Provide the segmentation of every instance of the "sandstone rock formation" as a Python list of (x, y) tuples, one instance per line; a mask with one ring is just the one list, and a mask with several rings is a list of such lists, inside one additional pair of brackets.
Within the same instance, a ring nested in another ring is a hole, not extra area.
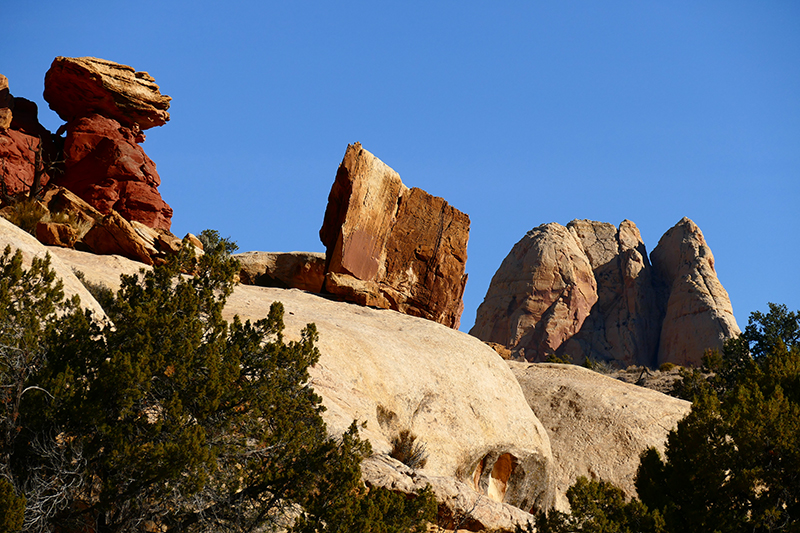
[(516, 507), (496, 501), (476, 491), (467, 483), (451, 477), (431, 476), (422, 471), (412, 469), (385, 455), (373, 455), (362, 462), (362, 474), (367, 483), (372, 486), (379, 486), (405, 494), (417, 494), (427, 486), (432, 488), (439, 503), (438, 525), (448, 530), (460, 531), (505, 532), (515, 531), (515, 525), (525, 526), (534, 521), (533, 515)]
[(346, 300), (365, 305), (387, 308), (436, 321), (453, 328), (458, 328), (463, 305), (462, 297), (467, 278), (465, 269), (469, 224), (469, 217), (442, 200), (419, 189), (405, 187), (396, 172), (356, 143), (348, 147), (331, 190), (320, 237), (326, 248), (326, 277), (324, 289)]
[[(44, 258), (50, 251), (31, 235), (4, 219), (0, 217), (0, 254), (8, 245), (12, 250), (12, 254), (16, 250), (20, 250), (23, 255), (23, 268), (29, 268), (33, 257)], [(63, 282), (64, 293), (66, 298), (70, 298), (74, 295), (78, 296), (83, 307), (92, 311), (98, 319), (105, 319), (105, 314), (100, 306), (74, 274), (70, 264), (66, 263), (51, 253), (51, 267)]]
[(541, 360), (549, 353), (554, 353), (563, 342), (577, 333), (597, 300), (597, 286), (590, 263), (578, 239), (567, 228), (552, 222), (533, 229), (513, 247), (493, 278), (485, 299), (477, 311), (476, 324), (469, 333), (485, 341), (505, 345), (520, 357), (530, 360)]
[(90, 57), (73, 58), (56, 57), (45, 77), (44, 97), (54, 111), (67, 123), (80, 118), (95, 114), (116, 120), (125, 127), (144, 130), (165, 124), (169, 119), (170, 97), (161, 94), (158, 86), (147, 72), (136, 72), (132, 67), (101, 59)]
[[(429, 477), (445, 477), (460, 481), (486, 500), (499, 501), (526, 510), (551, 506), (555, 496), (550, 485), (551, 455), (546, 432), (528, 406), (520, 388), (505, 362), (491, 349), (473, 337), (429, 321), (386, 310), (378, 310), (332, 301), (304, 291), (237, 285), (223, 313), (229, 321), (235, 313), (244, 319), (259, 319), (265, 317), (273, 300), (285, 304), (286, 340), (298, 340), (301, 328), (311, 321), (318, 327), (321, 358), (311, 370), (312, 383), (327, 409), (323, 414), (331, 434), (340, 435), (354, 420), (367, 423), (361, 434), (370, 440), (376, 453), (386, 455), (391, 449), (390, 440), (404, 429), (411, 429), (426, 446), (430, 458), (421, 473)], [(114, 256), (96, 256), (71, 250), (52, 248), (52, 252), (84, 272), (88, 280), (109, 285), (110, 272), (134, 272), (142, 266)]]
[(510, 349), (515, 358), (541, 362), (551, 352), (579, 363), (587, 359), (611, 362), (622, 367), (635, 364), (655, 367), (666, 361), (687, 365), (699, 365), (704, 349), (721, 347), (722, 342), (738, 333), (727, 295), (717, 280), (710, 251), (696, 226), (685, 218), (664, 237), (652, 257), (652, 268), (637, 227), (625, 219), (617, 229), (611, 224), (586, 220), (574, 220), (565, 228), (557, 224), (547, 224), (534, 229), (514, 247), (494, 276), (470, 333), (487, 342), (498, 343)]
[(8, 78), (0, 73), (0, 130), (5, 130), (10, 127), (12, 119), (12, 114), (13, 98), (10, 93), (9, 89)]
[(268, 252), (245, 252), (233, 256), (240, 261), (241, 269), (239, 275), (239, 282), (244, 284), (283, 288), (295, 288), (309, 292), (320, 293), (323, 287), (325, 272), (325, 254), (306, 252), (274, 253)]
[(611, 481), (622, 489), (629, 498), (636, 495), (634, 481), (640, 455), (648, 447), (655, 447), (663, 454), (667, 435), (690, 410), (691, 403), (655, 391), (631, 385), (575, 365), (521, 363), (510, 361), (509, 365), (517, 378), (528, 402), (547, 430), (554, 457), (555, 472), (553, 480), (557, 495), (557, 508), (567, 509), (566, 491), (580, 476)]
[(57, 182), (75, 193), (105, 215), (115, 211), (130, 221), (138, 221), (152, 228), (168, 230), (171, 224), (172, 210), (162, 199), (157, 189), (161, 182), (155, 165), (139, 145), (140, 140), (134, 130), (123, 126), (116, 120), (93, 114), (76, 119), (67, 124), (67, 135), (64, 147), (65, 173)]
[(727, 293), (719, 281), (714, 268), (714, 258), (699, 228), (685, 216), (679, 223), (668, 231), (660, 240), (651, 257), (655, 270), (668, 289), (668, 296), (658, 352), (657, 364), (668, 362), (683, 365), (697, 365), (705, 350), (722, 348), (722, 343), (740, 332), (733, 314), (731, 303)]
[(632, 221), (624, 220), (617, 229), (611, 224), (586, 220), (574, 220), (567, 226), (580, 242), (592, 266), (598, 289), (598, 301), (579, 331), (558, 348), (559, 355), (568, 355), (578, 362), (588, 359), (599, 361), (613, 361), (623, 367), (635, 364), (654, 365), (663, 310), (654, 290), (652, 272), (645, 247), (638, 229)]

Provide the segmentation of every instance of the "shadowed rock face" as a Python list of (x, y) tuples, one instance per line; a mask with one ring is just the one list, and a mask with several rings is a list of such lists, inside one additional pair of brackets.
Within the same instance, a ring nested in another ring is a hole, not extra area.
[(611, 361), (623, 367), (636, 364), (654, 367), (666, 362), (699, 366), (705, 348), (720, 348), (723, 341), (739, 333), (731, 309), (730, 302), (713, 269), (713, 258), (698, 228), (688, 219), (684, 219), (664, 236), (652, 256), (652, 267), (636, 225), (625, 219), (617, 229), (611, 224), (586, 220), (574, 220), (565, 228), (557, 224), (547, 224), (534, 229), (514, 247), (493, 278), (470, 333), (485, 341), (501, 344), (511, 350), (515, 358), (541, 362), (549, 352), (571, 357), (577, 364), (589, 358), (600, 361)]
[(559, 347), (558, 355), (568, 355), (577, 361), (589, 359), (600, 361), (614, 361), (625, 367), (634, 364), (654, 365), (663, 310), (654, 288), (651, 267), (638, 229), (633, 222), (626, 220), (621, 223), (619, 229), (610, 224), (585, 220), (574, 220), (567, 226), (581, 243), (591, 264), (598, 288), (598, 300), (579, 332)]
[(50, 181), (51, 173), (46, 166), (46, 162), (57, 160), (57, 140), (38, 122), (38, 109), (35, 103), (26, 99), (12, 96), (10, 92), (8, 79), (0, 73), (0, 180), (5, 188), (4, 193), (10, 196), (28, 194), (33, 184), (37, 166), (40, 172), (39, 187), (43, 187)]
[(656, 364), (667, 362), (683, 365), (697, 365), (706, 349), (721, 349), (724, 341), (736, 335), (740, 332), (733, 313), (729, 296), (719, 281), (714, 268), (714, 258), (699, 228), (689, 219), (685, 217), (662, 237), (651, 256), (655, 270), (667, 289), (668, 297)]
[(320, 237), (326, 248), (326, 274), (324, 290), (354, 303), (396, 310), (409, 315), (426, 318), (458, 329), (463, 306), (462, 297), (467, 278), (465, 271), (469, 218), (443, 200), (416, 188), (410, 189), (405, 186), (396, 172), (356, 143), (348, 147), (331, 190)]
[(147, 72), (137, 72), (132, 67), (93, 57), (83, 57), (77, 58), (57, 57), (53, 62), (45, 77), (44, 97), (54, 111), (66, 122), (93, 114), (98, 114), (116, 120), (126, 127), (132, 128), (137, 127), (142, 130), (163, 125), (169, 120), (170, 97), (161, 94), (158, 86)]

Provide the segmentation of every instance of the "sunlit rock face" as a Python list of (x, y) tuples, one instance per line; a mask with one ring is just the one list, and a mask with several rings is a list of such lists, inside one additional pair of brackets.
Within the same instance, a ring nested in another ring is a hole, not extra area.
[(350, 302), (400, 311), (405, 314), (425, 318), (458, 329), (463, 308), (462, 298), (467, 278), (465, 271), (470, 217), (451, 206), (443, 199), (416, 188), (408, 189), (394, 170), (356, 143), (348, 147), (330, 192), (320, 238), (326, 249), (326, 274), (324, 290)]
[(654, 268), (664, 284), (668, 295), (657, 357), (657, 364), (668, 362), (683, 365), (697, 365), (701, 362), (704, 351), (708, 349), (720, 349), (726, 340), (740, 333), (728, 294), (719, 281), (714, 266), (714, 258), (698, 226), (688, 218), (684, 218), (663, 236), (651, 256)]
[(554, 223), (536, 227), (516, 244), (499, 268), (477, 313), (476, 322), (470, 333), (485, 341), (502, 345), (518, 360), (543, 361), (550, 353), (579, 364), (587, 359), (610, 362), (622, 367), (634, 364), (656, 367), (665, 362), (698, 366), (706, 349), (720, 348), (723, 342), (739, 333), (727, 294), (716, 277), (711, 252), (696, 225), (686, 218), (664, 235), (649, 259), (638, 229), (633, 222), (626, 220), (617, 227), (607, 223), (576, 219), (564, 227)]

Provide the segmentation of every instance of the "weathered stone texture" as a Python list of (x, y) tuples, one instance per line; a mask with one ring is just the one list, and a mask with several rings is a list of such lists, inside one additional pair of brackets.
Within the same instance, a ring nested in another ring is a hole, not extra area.
[(110, 214), (112, 210), (118, 212), (127, 220), (140, 222), (152, 228), (168, 230), (171, 224), (172, 210), (162, 199), (157, 189), (160, 184), (160, 178), (156, 170), (156, 166), (137, 142), (137, 135), (131, 129), (121, 125), (118, 121), (95, 114), (77, 119), (67, 125), (67, 135), (64, 148), (64, 154), (66, 169), (63, 177), (59, 178), (58, 183), (72, 191), (104, 214)]
[(348, 147), (331, 190), (320, 237), (326, 248), (326, 277), (324, 290), (351, 302), (395, 310), (436, 321), (454, 328), (458, 327), (463, 306), (462, 297), (467, 277), (464, 271), (470, 218), (440, 199), (418, 189), (409, 189), (403, 185), (398, 174), (357, 143)]
[(656, 367), (665, 362), (699, 366), (704, 349), (721, 347), (722, 343), (739, 332), (727, 294), (717, 279), (713, 266), (713, 258), (698, 228), (688, 219), (684, 219), (664, 236), (652, 256), (652, 267), (637, 227), (627, 219), (617, 228), (610, 224), (586, 220), (574, 220), (565, 228), (557, 224), (546, 224), (533, 230), (515, 246), (500, 266), (477, 313), (476, 322), (470, 333), (485, 341), (502, 344), (511, 350), (515, 358), (539, 362), (549, 353), (570, 357), (577, 364), (589, 359), (614, 363), (623, 368), (633, 364)]
[(240, 263), (239, 281), (244, 284), (284, 288), (295, 288), (316, 293), (321, 292), (324, 280), (325, 270), (325, 254), (320, 253), (302, 252), (277, 253), (265, 252), (245, 252), (234, 256)]
[(509, 361), (509, 365), (520, 384), (530, 406), (547, 430), (554, 457), (554, 471), (553, 482), (556, 488), (557, 508), (567, 509), (566, 491), (580, 476), (612, 482), (623, 490), (629, 498), (636, 496), (634, 481), (641, 453), (652, 445), (663, 454), (668, 433), (690, 411), (691, 403), (655, 391), (632, 385), (575, 365), (521, 363)]
[(683, 365), (700, 365), (705, 349), (721, 349), (724, 341), (736, 335), (740, 332), (734, 316), (729, 296), (719, 281), (714, 266), (714, 258), (699, 228), (689, 219), (685, 217), (664, 235), (651, 255), (654, 268), (668, 290), (668, 296), (658, 352), (657, 365), (667, 362)]
[(171, 97), (161, 94), (158, 86), (147, 72), (136, 72), (132, 67), (93, 57), (82, 57), (78, 58), (56, 57), (45, 77), (44, 97), (54, 111), (67, 123), (96, 113), (116, 120), (126, 127), (145, 129), (165, 124), (169, 119), (168, 109), (170, 105)]
[(613, 361), (624, 367), (634, 364), (653, 366), (663, 312), (653, 289), (652, 274), (645, 247), (636, 225), (627, 220), (623, 221), (618, 229), (611, 224), (586, 220), (576, 220), (569, 223), (568, 227), (582, 244), (592, 267), (598, 288), (598, 300), (578, 333), (561, 345), (558, 351), (559, 355), (569, 355), (576, 364), (588, 359), (599, 361)]
[(469, 333), (481, 339), (505, 345), (521, 358), (534, 361), (543, 359), (547, 354), (554, 353), (562, 343), (579, 331), (597, 299), (597, 286), (591, 265), (578, 239), (565, 227), (555, 223), (540, 226), (532, 230), (512, 248), (493, 278), (484, 301), (478, 309), (475, 325)]

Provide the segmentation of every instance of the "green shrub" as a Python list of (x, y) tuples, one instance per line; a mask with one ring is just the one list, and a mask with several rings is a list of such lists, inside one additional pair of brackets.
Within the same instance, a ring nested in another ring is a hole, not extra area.
[(668, 362), (664, 362), (658, 369), (662, 372), (669, 372), (673, 370), (676, 366), (674, 363)]

